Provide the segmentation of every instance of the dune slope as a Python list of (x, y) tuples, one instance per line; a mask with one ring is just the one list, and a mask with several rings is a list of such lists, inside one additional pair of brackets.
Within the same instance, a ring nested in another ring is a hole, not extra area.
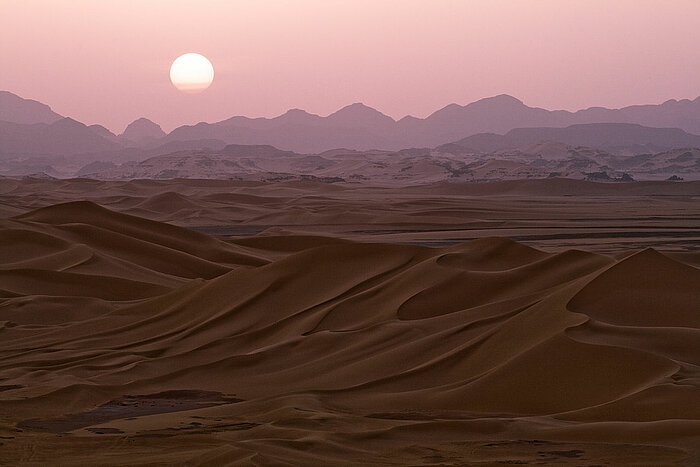
[(669, 464), (699, 460), (700, 428), (699, 270), (651, 248), (620, 259), (577, 250), (549, 253), (503, 239), (485, 238), (443, 248), (354, 242), (314, 236), (260, 237), (228, 242), (174, 226), (111, 211), (84, 201), (45, 207), (0, 222), (0, 433), (5, 458), (13, 462), (47, 462), (57, 454), (68, 463), (136, 464), (141, 463), (363, 464), (508, 463), (538, 462), (581, 465), (586, 462)]

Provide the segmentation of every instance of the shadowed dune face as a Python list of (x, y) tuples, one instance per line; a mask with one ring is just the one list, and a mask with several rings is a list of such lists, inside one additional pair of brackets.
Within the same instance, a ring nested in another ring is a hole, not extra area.
[(674, 261), (650, 248), (631, 256), (602, 274), (574, 296), (568, 306), (571, 311), (584, 313), (595, 319), (613, 324), (631, 326), (655, 326), (700, 328), (700, 286), (700, 272), (697, 268)]
[[(266, 236), (228, 241), (170, 225), (107, 210), (89, 202), (75, 202), (43, 208), (0, 221), (0, 430), (7, 458), (19, 461), (30, 446), (40, 461), (54, 451), (88, 463), (99, 460), (93, 450), (70, 454), (63, 439), (43, 431), (70, 432), (74, 445), (101, 447), (101, 437), (117, 437), (153, 449), (152, 462), (281, 462), (288, 458), (311, 464), (477, 462), (579, 462), (592, 456), (614, 463), (653, 459), (659, 464), (697, 458), (700, 436), (698, 322), (700, 275), (696, 267), (650, 249), (620, 259), (576, 250), (548, 253), (505, 239), (485, 238), (446, 247), (367, 243), (313, 236)], [(109, 463), (128, 463), (135, 451), (116, 448)], [(167, 194), (150, 200), (189, 205), (188, 199)], [(539, 439), (538, 444), (486, 443), (495, 440)]]

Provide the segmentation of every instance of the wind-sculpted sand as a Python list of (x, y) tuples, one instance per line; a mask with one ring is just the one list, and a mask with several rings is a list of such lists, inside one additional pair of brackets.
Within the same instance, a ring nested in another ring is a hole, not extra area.
[[(551, 252), (503, 238), (487, 237), (433, 247), (421, 245), (421, 231), (435, 232), (460, 217), (459, 229), (535, 228), (538, 223), (570, 230), (564, 215), (569, 203), (599, 210), (599, 223), (613, 222), (612, 211), (624, 209), (649, 231), (690, 231), (697, 216), (697, 184), (629, 185), (632, 192), (619, 199), (592, 185), (573, 185), (548, 198), (533, 196), (534, 185), (508, 185), (522, 200), (487, 194), (498, 186), (442, 186), (389, 193), (384, 209), (356, 201), (365, 195), (345, 187), (290, 184), (256, 184), (212, 190), (216, 183), (132, 182), (66, 181), (49, 192), (28, 188), (28, 181), (4, 180), (2, 197), (9, 217), (0, 222), (0, 463), (114, 465), (145, 464), (219, 465), (229, 463), (261, 465), (459, 465), (539, 464), (566, 465), (697, 465), (700, 461), (700, 273), (693, 236), (668, 248), (618, 249), (615, 256), (569, 248), (565, 237)], [(352, 232), (358, 225), (391, 226), (404, 232), (402, 243), (372, 242), (372, 236), (396, 239), (385, 232)], [(275, 234), (279, 222), (327, 234), (336, 219), (343, 235)], [(255, 210), (268, 226), (263, 235), (225, 230), (244, 227)], [(185, 225), (224, 229), (219, 237), (161, 222), (164, 218)], [(52, 204), (74, 198), (82, 185), (81, 195), (113, 209), (87, 201)], [(566, 200), (567, 189), (590, 191)], [(654, 209), (667, 212), (667, 218), (654, 219)], [(524, 219), (539, 208), (541, 216)]]

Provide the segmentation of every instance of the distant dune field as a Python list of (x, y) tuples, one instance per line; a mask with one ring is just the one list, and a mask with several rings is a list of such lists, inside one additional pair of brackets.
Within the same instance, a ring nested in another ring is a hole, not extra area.
[(15, 216), (40, 207), (78, 200), (88, 200), (115, 211), (184, 227), (215, 236), (283, 235), (287, 234), (324, 235), (362, 241), (443, 246), (483, 237), (507, 237), (534, 247), (557, 251), (574, 248), (609, 254), (650, 247), (671, 251), (696, 251), (700, 246), (700, 181), (676, 182), (599, 183), (568, 179), (518, 180), (484, 183), (435, 183), (421, 185), (378, 187), (340, 183), (323, 183), (308, 181), (265, 182), (257, 180), (204, 180), (192, 179), (107, 181), (86, 179), (59, 180), (26, 177), (0, 179), (0, 217)]
[(304, 182), (273, 183), (214, 180), (124, 181), (24, 179), (0, 179), (0, 463), (46, 465), (59, 458), (65, 464), (101, 465), (164, 464), (210, 465), (232, 463), (263, 465), (488, 465), (511, 464), (589, 465), (697, 465), (700, 461), (700, 269), (700, 182), (607, 184), (557, 179), (476, 184), (438, 184), (399, 188), (378, 188)]

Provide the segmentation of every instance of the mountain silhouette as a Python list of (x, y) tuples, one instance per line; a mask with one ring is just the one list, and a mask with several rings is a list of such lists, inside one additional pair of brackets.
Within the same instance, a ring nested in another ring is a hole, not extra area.
[(552, 111), (528, 106), (512, 96), (499, 95), (464, 105), (451, 104), (422, 119), (408, 116), (397, 121), (361, 103), (353, 104), (323, 118), (296, 108), (274, 118), (233, 117), (217, 123), (200, 123), (196, 125), (179, 127), (166, 136), (165, 140), (219, 139), (228, 143), (243, 144), (270, 144), (282, 149), (305, 153), (315, 153), (341, 147), (358, 150), (377, 149), (396, 150), (411, 147), (432, 147), (481, 133), (503, 134), (515, 128), (541, 127), (552, 128), (591, 123), (627, 123), (660, 128), (679, 128), (689, 133), (700, 134), (700, 98), (693, 100), (668, 101), (659, 105), (632, 106), (621, 109), (591, 108), (574, 112), (559, 110)]
[(361, 103), (355, 103), (344, 107), (326, 117), (325, 121), (332, 126), (337, 126), (351, 128), (365, 128), (370, 129), (375, 132), (390, 130), (396, 123), (392, 118), (372, 108)]
[(130, 123), (120, 136), (134, 142), (139, 143), (151, 142), (156, 140), (165, 136), (166, 134), (159, 125), (146, 118), (142, 117)]
[(98, 124), (94, 124), (87, 127), (96, 134), (110, 141), (115, 142), (121, 142), (120, 138), (105, 127)]
[(7, 122), (0, 122), (0, 155), (4, 156), (21, 155), (73, 155), (114, 150), (120, 147), (117, 143), (111, 141), (101, 136), (92, 129), (81, 123), (71, 118), (63, 118), (51, 124), (42, 123), (28, 124), (22, 124)]
[(523, 149), (534, 144), (551, 141), (572, 146), (585, 146), (613, 152), (623, 150), (635, 153), (653, 153), (675, 148), (700, 147), (700, 136), (691, 134), (677, 128), (653, 128), (635, 124), (617, 123), (597, 123), (593, 124), (579, 124), (561, 128), (550, 127), (516, 128), (503, 135), (488, 133), (476, 134), (451, 143), (436, 147), (439, 152), (456, 154), (477, 153), (484, 153), (509, 149)]
[(50, 124), (64, 117), (51, 110), (49, 106), (34, 100), (24, 99), (8, 91), (0, 91), (0, 121), (24, 124), (45, 123)]
[[(358, 150), (444, 147), (446, 143), (456, 142), (453, 151), (478, 151), (511, 147), (525, 140), (549, 140), (605, 148), (630, 147), (634, 153), (690, 146), (683, 141), (696, 141), (690, 136), (700, 133), (700, 97), (694, 100), (671, 100), (658, 105), (639, 105), (616, 109), (594, 107), (574, 112), (529, 107), (518, 99), (504, 94), (479, 100), (466, 105), (450, 104), (424, 118), (408, 116), (397, 121), (362, 103), (354, 103), (324, 117), (298, 109), (292, 109), (274, 118), (254, 118), (235, 116), (219, 122), (180, 126), (166, 135), (159, 125), (145, 118), (133, 121), (119, 137), (98, 124), (87, 127), (72, 120), (73, 124), (52, 126), (63, 120), (47, 106), (5, 92), (0, 95), (0, 115), (5, 115), (6, 120), (0, 123), (0, 155), (58, 155), (130, 150), (129, 157), (136, 158), (159, 148), (197, 149), (199, 144), (220, 148), (227, 144), (248, 145), (270, 145), (282, 150), (300, 153), (318, 153), (337, 148)], [(675, 128), (686, 134), (676, 133), (651, 132), (650, 128), (666, 129)], [(512, 129), (539, 128), (523, 133), (508, 134)], [(23, 123), (10, 120), (53, 120), (49, 122)], [(579, 128), (575, 125), (604, 124), (609, 126)], [(562, 133), (550, 129), (573, 127)], [(611, 124), (631, 124), (639, 127), (615, 126)]]

